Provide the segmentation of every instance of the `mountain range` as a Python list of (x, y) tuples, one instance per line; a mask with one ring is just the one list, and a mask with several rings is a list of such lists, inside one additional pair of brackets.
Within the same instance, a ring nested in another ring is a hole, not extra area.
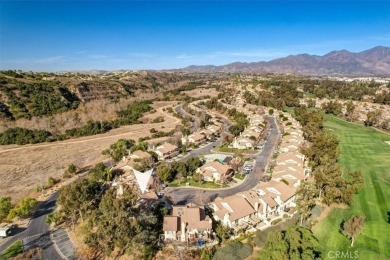
[(350, 52), (346, 50), (332, 51), (322, 56), (305, 54), (292, 55), (282, 58), (275, 59), (267, 62), (264, 61), (248, 63), (244, 62), (236, 62), (219, 66), (210, 65), (200, 66), (193, 65), (185, 68), (179, 69), (179, 71), (194, 72), (221, 72), (244, 73), (286, 73), (306, 75), (316, 75), (320, 76), (324, 75), (335, 76), (369, 76), (390, 75), (390, 47), (378, 46), (371, 49), (356, 53)]

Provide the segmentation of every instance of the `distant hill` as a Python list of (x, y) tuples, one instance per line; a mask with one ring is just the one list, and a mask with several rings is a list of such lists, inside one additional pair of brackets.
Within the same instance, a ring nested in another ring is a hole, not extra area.
[(334, 75), (365, 76), (390, 75), (390, 47), (379, 46), (368, 50), (357, 53), (353, 53), (346, 50), (334, 51), (322, 56), (305, 54), (292, 55), (282, 58), (276, 59), (266, 62), (262, 61), (249, 63), (241, 62), (237, 62), (219, 66), (210, 65), (202, 66), (189, 66), (178, 71), (197, 72), (229, 72), (252, 73), (288, 73), (308, 75)]

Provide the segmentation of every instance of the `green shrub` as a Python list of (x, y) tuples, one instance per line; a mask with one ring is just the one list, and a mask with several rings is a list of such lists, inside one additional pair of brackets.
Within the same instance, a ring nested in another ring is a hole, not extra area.
[(42, 130), (33, 130), (22, 128), (17, 127), (15, 128), (10, 128), (0, 134), (0, 145), (16, 144), (20, 145), (29, 144), (39, 143), (49, 141), (49, 139), (52, 135), (50, 132)]
[(273, 225), (275, 225), (282, 221), (282, 219), (277, 219), (273, 221), (270, 223)]
[(73, 174), (77, 171), (77, 167), (73, 164), (70, 164), (68, 167), (68, 168), (67, 172), (71, 174)]
[(213, 260), (241, 260), (246, 258), (252, 254), (253, 250), (252, 246), (248, 244), (244, 244), (240, 242), (236, 241), (228, 244), (224, 247), (218, 249), (215, 254), (213, 258)]

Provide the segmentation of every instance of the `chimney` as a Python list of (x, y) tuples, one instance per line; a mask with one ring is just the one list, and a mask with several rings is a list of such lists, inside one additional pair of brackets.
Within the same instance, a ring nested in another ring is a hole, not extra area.
[(258, 211), (259, 207), (259, 202), (255, 202), (255, 208), (254, 208), (256, 212)]
[(262, 203), (263, 207), (263, 212), (261, 212), (261, 214), (265, 214), (267, 209), (267, 205), (268, 206), (266, 202), (262, 200), (259, 201)]
[(283, 203), (281, 199), (280, 195), (277, 195), (276, 199), (275, 197), (275, 201), (279, 204), (282, 204)]
[(229, 221), (230, 214), (229, 213), (225, 213), (223, 221), (223, 223), (227, 224)]
[(181, 240), (183, 243), (186, 239), (186, 224), (187, 223), (183, 222), (181, 224)]

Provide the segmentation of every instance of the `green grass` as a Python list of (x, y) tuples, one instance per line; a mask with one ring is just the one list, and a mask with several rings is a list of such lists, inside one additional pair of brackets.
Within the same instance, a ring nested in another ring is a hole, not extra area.
[[(167, 186), (172, 187), (181, 187), (186, 186), (186, 183), (189, 183), (189, 186), (192, 187), (211, 188), (215, 189), (216, 188), (222, 188), (221, 185), (221, 184), (210, 182), (205, 182), (201, 183), (197, 182), (192, 179), (187, 179), (179, 183), (179, 181), (177, 180), (175, 180), (167, 184)], [(226, 187), (226, 186), (227, 185), (223, 186)]]
[(239, 155), (245, 153), (254, 154), (258, 151), (256, 151), (252, 149), (243, 149), (229, 148), (229, 143), (227, 143), (221, 146), (218, 146), (213, 149), (214, 151), (219, 152), (233, 153), (237, 155)]
[[(356, 170), (361, 170), (365, 181), (365, 185), (355, 197), (354, 203), (349, 209), (333, 209), (327, 218), (326, 218), (314, 227), (314, 233), (319, 240), (322, 250), (324, 259), (329, 259), (328, 252), (332, 250), (347, 251), (358, 251), (359, 259), (390, 259), (390, 225), (387, 221), (387, 212), (390, 211), (390, 145), (386, 144), (385, 141), (390, 141), (390, 135), (385, 134), (364, 126), (349, 123), (334, 116), (325, 115), (326, 122), (325, 126), (330, 129), (339, 137), (341, 152), (339, 163), (344, 173)], [(359, 215), (364, 213), (366, 217), (363, 233), (357, 239), (353, 248), (350, 248), (350, 241), (340, 233), (340, 225), (342, 221), (354, 215)]]
[(243, 180), (245, 178), (245, 174), (240, 173), (236, 173), (234, 176), (236, 178), (240, 180)]
[(11, 245), (5, 250), (1, 253), (0, 258), (0, 260), (3, 260), (8, 259), (14, 257), (19, 254), (23, 252), (22, 243), (20, 240), (18, 240)]

